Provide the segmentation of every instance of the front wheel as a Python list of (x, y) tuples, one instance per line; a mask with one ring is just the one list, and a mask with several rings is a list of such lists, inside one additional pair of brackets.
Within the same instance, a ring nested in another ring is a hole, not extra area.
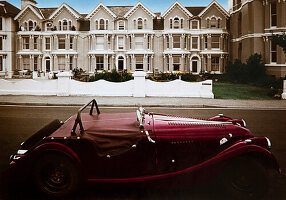
[(268, 188), (268, 176), (267, 171), (261, 163), (250, 157), (242, 157), (236, 159), (227, 166), (224, 174), (221, 179), (222, 183), (223, 189), (226, 192), (234, 199), (240, 199), (249, 200), (262, 199), (267, 194)]
[(48, 195), (54, 197), (60, 197), (65, 196), (70, 194), (77, 188), (79, 181), (79, 175), (78, 170), (75, 164), (70, 159), (65, 156), (57, 155), (46, 155), (38, 160), (34, 167), (34, 182), (37, 187), (43, 192)]

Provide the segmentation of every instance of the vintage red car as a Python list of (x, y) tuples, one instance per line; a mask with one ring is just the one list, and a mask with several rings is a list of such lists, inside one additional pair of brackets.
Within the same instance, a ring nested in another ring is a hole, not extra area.
[[(16, 154), (11, 156), (10, 165), (6, 173), (11, 179), (16, 178), (22, 180), (33, 180), (35, 184), (42, 192), (55, 197), (67, 195), (71, 193), (84, 183), (90, 182), (97, 183), (109, 183), (116, 184), (131, 183), (174, 184), (191, 185), (218, 180), (223, 186), (225, 192), (237, 198), (254, 199), (264, 194), (268, 187), (268, 170), (273, 169), (280, 172), (279, 166), (275, 158), (270, 151), (271, 144), (269, 139), (265, 137), (256, 137), (247, 129), (244, 120), (235, 120), (221, 114), (209, 119), (201, 119), (152, 113), (140, 108), (135, 113), (100, 113), (96, 100), (92, 100), (81, 108), (76, 115), (71, 117), (63, 123), (58, 120), (52, 122), (33, 135), (26, 141), (22, 143)], [(81, 112), (91, 104), (90, 113)], [(96, 113), (92, 112), (96, 108)]]

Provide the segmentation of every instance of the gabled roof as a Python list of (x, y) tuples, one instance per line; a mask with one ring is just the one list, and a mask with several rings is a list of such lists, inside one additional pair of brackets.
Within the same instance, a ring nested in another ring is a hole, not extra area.
[(57, 8), (39, 8), (39, 9), (43, 15), (45, 19), (48, 19), (50, 16)]
[(202, 11), (203, 10), (207, 7), (186, 7), (187, 10), (194, 16), (198, 16)]
[(188, 16), (191, 17), (193, 16), (188, 10), (177, 1), (175, 1), (168, 9), (162, 16), (164, 19), (177, 5), (178, 7), (178, 8)]
[(4, 16), (15, 17), (20, 11), (21, 10), (11, 4), (5, 1), (0, 1), (0, 16)]
[(126, 13), (132, 8), (135, 6), (107, 6), (117, 17), (122, 18), (123, 18)]
[(116, 15), (107, 7), (102, 3), (100, 3), (90, 12), (92, 13), (89, 13), (86, 17), (86, 19), (90, 19), (100, 10), (98, 9), (104, 8), (107, 12), (109, 14), (114, 18), (116, 18)]
[(50, 19), (52, 19), (56, 17), (60, 12), (63, 8), (66, 8), (69, 12), (70, 13), (77, 19), (81, 18), (81, 15), (74, 9), (65, 3), (62, 4), (62, 5), (53, 12), (49, 18)]
[(149, 15), (153, 18), (152, 19), (156, 17), (156, 15), (152, 12), (145, 6), (140, 2), (137, 3), (137, 4), (124, 15), (124, 17), (128, 19), (136, 10), (140, 7)]
[(44, 17), (41, 12), (38, 8), (32, 5), (28, 4), (25, 8), (18, 13), (14, 19), (15, 20), (16, 20), (25, 13), (27, 13), (25, 12), (29, 9), (32, 10), (32, 11), (38, 18), (42, 20), (43, 18), (44, 20)]
[(199, 17), (203, 16), (206, 11), (213, 6), (216, 6), (218, 9), (224, 16), (229, 17), (230, 17), (230, 15), (219, 3), (215, 0), (214, 0), (198, 15)]

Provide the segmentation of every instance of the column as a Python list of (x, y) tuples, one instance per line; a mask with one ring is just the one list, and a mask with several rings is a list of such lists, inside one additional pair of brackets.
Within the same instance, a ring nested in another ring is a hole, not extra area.
[(150, 63), (150, 71), (154, 73), (153, 63), (154, 61), (153, 62), (154, 57), (153, 53), (151, 56)]
[(19, 61), (20, 67), (19, 65), (19, 70), (23, 70), (23, 59), (21, 54), (19, 57)]
[[(111, 45), (111, 49), (114, 50), (114, 35), (112, 35)], [(113, 60), (115, 59), (113, 58), (112, 58)], [(113, 57), (114, 57), (114, 56), (113, 55)]]
[(55, 71), (58, 71), (59, 70), (58, 66), (58, 62), (57, 55), (54, 55), (54, 63), (53, 67)]
[(70, 44), (70, 36), (71, 35), (67, 34), (65, 36), (65, 50), (69, 50)]
[(171, 54), (169, 56), (169, 69), (170, 71), (174, 71), (173, 68), (173, 58)]
[(184, 71), (185, 61), (185, 54), (182, 54), (180, 60), (181, 60), (181, 64), (179, 70), (180, 71)]
[(38, 58), (38, 71), (42, 71), (42, 55), (39, 55)]
[(149, 55), (145, 54), (144, 53), (143, 62), (143, 71), (147, 72), (145, 71), (147, 71), (147, 63), (148, 62), (147, 58), (148, 60), (147, 56)]
[[(111, 72), (114, 68), (115, 70), (115, 55), (112, 55), (111, 64)], [(113, 36), (113, 38), (114, 38), (114, 37)], [(113, 42), (113, 39), (112, 40)]]
[(19, 48), (18, 49), (19, 51), (23, 50), (23, 40), (21, 34), (19, 37)]
[(54, 37), (54, 49), (58, 49), (58, 39), (56, 34)]
[[(144, 50), (148, 49), (148, 34), (144, 34)], [(145, 59), (145, 54), (144, 57)]]
[[(167, 65), (166, 56), (167, 55), (163, 54), (163, 67), (162, 71), (164, 72), (167, 71)], [(167, 59), (168, 59), (168, 58), (167, 57)]]
[(70, 55), (68, 54), (66, 55), (65, 56), (65, 71), (69, 71), (70, 57)]
[(132, 46), (133, 51), (135, 48), (135, 36), (136, 35), (132, 34), (132, 45), (131, 43)]
[(88, 55), (88, 72), (91, 72), (91, 57), (92, 56)]
[(88, 39), (88, 49), (90, 52), (91, 48), (91, 36), (89, 34)]
[(133, 72), (136, 71), (136, 61), (135, 56), (136, 55), (132, 54), (132, 61), (131, 59), (132, 65), (132, 70)]
[(209, 53), (207, 56), (208, 61), (207, 64), (207, 69), (206, 69), (209, 73), (211, 70), (211, 56)]
[(74, 50), (77, 51), (77, 46), (78, 36), (76, 34), (74, 37), (74, 42), (73, 40), (74, 45), (72, 46), (74, 46)]
[(219, 72), (221, 72), (222, 74), (223, 70), (223, 61), (224, 55), (221, 54), (219, 61)]
[(167, 43), (166, 45), (167, 41), (166, 43), (167, 38), (166, 40), (166, 36), (167, 35), (163, 34), (163, 50), (167, 49)]
[(173, 37), (171, 33), (169, 36), (169, 48), (172, 49), (173, 49)]
[(96, 68), (95, 61), (95, 55), (92, 55), (91, 62), (91, 72), (94, 72)]
[(184, 49), (184, 42), (185, 34), (182, 34), (180, 38), (180, 48), (183, 49)]
[(33, 63), (34, 55), (30, 55), (30, 64), (29, 68), (32, 72), (33, 70)]
[(29, 44), (30, 50), (33, 50), (34, 48), (34, 40), (33, 42), (34, 36), (32, 35), (30, 35), (29, 40)]
[(104, 54), (104, 70), (107, 71), (108, 71), (108, 55), (106, 54)]
[(126, 55), (126, 70), (129, 71), (130, 71), (130, 56), (128, 55)]
[(207, 34), (207, 40), (208, 38), (207, 43), (207, 49), (210, 50), (211, 50), (211, 34)]
[[(108, 50), (108, 34), (104, 34), (104, 50)], [(104, 69), (105, 69), (105, 68), (104, 67)], [(107, 69), (107, 68), (106, 67), (106, 69)]]
[(74, 63), (73, 69), (77, 67), (77, 55), (74, 55), (73, 60), (73, 65)]
[(220, 48), (223, 52), (224, 50), (224, 36), (222, 33), (220, 36)]

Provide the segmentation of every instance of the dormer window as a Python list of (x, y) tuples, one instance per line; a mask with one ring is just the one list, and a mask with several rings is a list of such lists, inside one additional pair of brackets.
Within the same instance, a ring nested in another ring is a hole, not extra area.
[(100, 19), (99, 24), (99, 30), (104, 30), (105, 28), (105, 23), (104, 19)]
[(63, 31), (69, 30), (68, 29), (68, 24), (67, 20), (63, 20)]
[(58, 21), (59, 30), (61, 31), (65, 31), (73, 29), (72, 28), (72, 21), (70, 20), (64, 19), (60, 21)]
[(46, 25), (46, 31), (51, 31), (52, 29), (53, 24), (50, 22), (49, 21)]
[(24, 24), (24, 30), (27, 31), (34, 31), (37, 25), (37, 22), (30, 20), (29, 21), (25, 21)]
[(177, 17), (169, 19), (170, 21), (170, 29), (182, 29), (184, 26), (184, 19), (182, 18)]
[(125, 25), (124, 20), (123, 22), (122, 20), (118, 22), (118, 30), (125, 30)]
[(98, 20), (96, 20), (95, 23), (95, 29), (98, 30), (108, 30), (108, 20), (102, 19)]
[(137, 24), (137, 28), (139, 29), (143, 29), (143, 22), (142, 18), (139, 18)]
[(210, 28), (216, 28), (217, 24), (216, 18), (214, 17), (212, 17), (210, 21)]
[(198, 24), (198, 20), (193, 20), (195, 21), (191, 21), (191, 29), (198, 29), (199, 28)]
[(174, 29), (179, 29), (180, 27), (179, 18), (174, 18)]

